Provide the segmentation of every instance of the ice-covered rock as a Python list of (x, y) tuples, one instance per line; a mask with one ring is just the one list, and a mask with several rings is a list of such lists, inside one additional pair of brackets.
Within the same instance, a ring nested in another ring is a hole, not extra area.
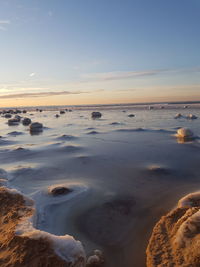
[(181, 128), (177, 130), (177, 132), (176, 136), (181, 139), (190, 140), (194, 138), (194, 134), (193, 133), (190, 129), (186, 128)]
[(187, 119), (191, 119), (192, 120), (197, 119), (197, 116), (192, 114), (189, 114), (187, 117)]
[(183, 198), (178, 202), (178, 207), (173, 210), (166, 215), (161, 218), (154, 228), (147, 248), (147, 267), (171, 267), (175, 266), (190, 267), (198, 267), (200, 263), (200, 196), (200, 192), (190, 194)]
[(181, 113), (177, 113), (174, 118), (176, 119), (181, 118), (182, 118), (182, 114)]
[(104, 259), (102, 251), (98, 250), (95, 250), (94, 253), (94, 255), (89, 256), (87, 260), (86, 267), (102, 267), (104, 262)]
[(35, 210), (34, 211), (33, 201), (24, 197), (16, 190), (11, 190), (4, 187), (0, 187), (0, 261), (0, 265), (6, 267), (10, 266), (15, 267), (40, 267), (44, 266), (53, 267), (57, 266), (62, 267), (85, 267), (85, 263), (86, 259), (84, 250), (80, 241), (75, 240), (72, 236), (67, 235), (61, 236), (54, 235), (50, 233), (36, 229), (33, 225), (32, 220)]

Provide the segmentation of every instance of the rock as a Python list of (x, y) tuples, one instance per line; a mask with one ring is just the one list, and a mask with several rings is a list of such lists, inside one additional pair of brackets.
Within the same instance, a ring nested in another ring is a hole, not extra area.
[(192, 120), (197, 119), (197, 116), (193, 115), (194, 114), (189, 114), (187, 117), (187, 119), (191, 119)]
[(57, 114), (54, 116), (57, 118), (61, 117)]
[(27, 118), (24, 118), (22, 122), (23, 125), (26, 126), (30, 125), (31, 123), (31, 119)]
[(190, 194), (179, 201), (178, 207), (170, 212), (165, 216), (163, 216), (154, 228), (146, 251), (147, 257), (147, 267), (171, 267), (175, 266), (190, 267), (198, 267), (200, 263), (200, 236), (199, 232), (200, 226), (200, 192)]
[(6, 118), (11, 118), (13, 116), (11, 114), (7, 113), (3, 116)]
[(188, 140), (192, 140), (194, 137), (193, 133), (190, 129), (186, 128), (181, 128), (177, 130), (177, 134), (176, 136), (181, 139)]
[(8, 135), (14, 136), (23, 135), (23, 132), (12, 131), (14, 132), (9, 132)]
[(66, 187), (62, 186), (58, 186), (53, 188), (50, 187), (49, 189), (49, 193), (54, 196), (65, 195), (71, 192), (73, 192), (71, 191), (73, 190)]
[(41, 132), (43, 129), (43, 124), (42, 123), (34, 122), (36, 123), (32, 123), (30, 126), (30, 132)]
[(60, 114), (65, 114), (65, 111), (64, 110), (60, 110)]
[(92, 112), (91, 116), (93, 117), (91, 118), (101, 118), (102, 114), (99, 112)]
[(99, 267), (103, 266), (104, 260), (103, 254), (102, 251), (98, 250), (95, 250), (94, 253), (94, 255), (89, 256), (86, 263), (86, 267)]
[(181, 118), (182, 118), (182, 117), (181, 113), (177, 113), (174, 118), (176, 119)]
[(9, 119), (8, 121), (8, 125), (11, 126), (15, 126), (19, 124), (19, 121), (16, 119)]
[(25, 110), (22, 111), (24, 114), (28, 112)]
[(14, 118), (16, 120), (19, 122), (21, 121), (21, 116), (17, 115), (15, 115)]
[(148, 171), (153, 174), (158, 175), (166, 175), (170, 173), (169, 170), (161, 166), (156, 165), (152, 165), (148, 167)]
[(128, 117), (135, 117), (135, 115), (133, 114), (129, 114)]

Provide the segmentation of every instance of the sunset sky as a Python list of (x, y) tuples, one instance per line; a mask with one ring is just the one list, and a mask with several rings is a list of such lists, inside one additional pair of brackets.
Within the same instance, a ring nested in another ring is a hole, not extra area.
[(0, 106), (62, 105), (119, 103), (200, 100), (200, 0), (59, 0), (0, 0)]

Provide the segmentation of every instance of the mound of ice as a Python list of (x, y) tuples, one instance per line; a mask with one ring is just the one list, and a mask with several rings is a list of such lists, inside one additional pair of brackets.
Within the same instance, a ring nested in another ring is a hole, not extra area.
[(197, 116), (192, 114), (189, 114), (187, 117), (187, 118), (192, 120), (197, 119)]
[(191, 266), (195, 267), (199, 266), (200, 260), (200, 216), (200, 192), (196, 192), (188, 195), (179, 200), (178, 207), (170, 212), (165, 216), (163, 216), (154, 228), (147, 249), (147, 267), (166, 266), (183, 266), (187, 267)]
[(183, 116), (179, 113), (177, 113), (174, 118), (177, 119), (182, 117)]
[(193, 139), (194, 135), (192, 131), (190, 129), (186, 128), (181, 128), (177, 130), (177, 135), (175, 135), (179, 138), (188, 139)]
[(5, 187), (0, 187), (0, 245), (1, 249), (0, 252), (1, 266), (10, 266), (15, 267), (22, 266), (20, 267), (32, 266), (36, 267), (43, 266), (56, 267), (54, 266), (64, 267), (68, 266), (73, 267), (85, 267), (85, 253), (81, 243), (77, 241), (71, 236), (67, 235), (61, 236), (57, 236), (44, 231), (41, 231), (34, 228), (33, 223), (33, 218), (34, 210), (32, 200), (29, 201), (24, 197), (15, 189), (8, 189)]
[(200, 207), (200, 192), (194, 192), (196, 193), (192, 193), (187, 195), (181, 199), (180, 199), (178, 203), (178, 207), (188, 207), (186, 208), (195, 207)]

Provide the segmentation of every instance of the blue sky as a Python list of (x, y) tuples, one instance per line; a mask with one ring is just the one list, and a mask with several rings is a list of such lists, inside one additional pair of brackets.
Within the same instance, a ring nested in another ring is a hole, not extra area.
[(17, 105), (30, 104), (75, 104), (108, 103), (185, 100), (200, 100), (200, 55), (199, 51), (200, 43), (200, 0), (194, 0), (60, 0), (0, 0), (0, 98), (3, 106), (10, 105), (14, 100)]

